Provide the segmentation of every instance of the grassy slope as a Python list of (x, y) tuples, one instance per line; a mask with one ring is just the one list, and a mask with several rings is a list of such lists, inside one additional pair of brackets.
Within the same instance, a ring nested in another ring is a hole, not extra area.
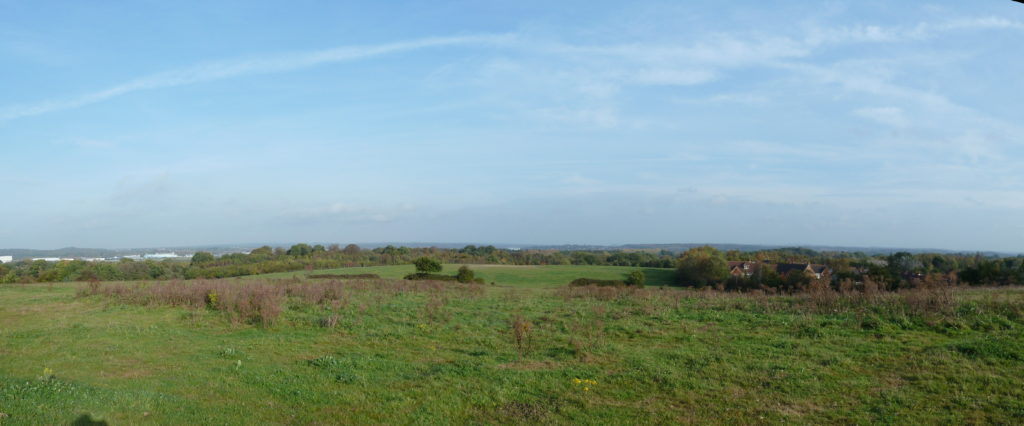
[[(612, 266), (551, 265), (541, 266), (486, 265), (466, 265), (475, 271), (477, 277), (482, 278), (488, 283), (493, 282), (499, 285), (522, 287), (552, 287), (563, 286), (575, 279), (582, 277), (600, 279), (624, 279), (627, 274), (636, 269), (644, 271), (649, 286), (668, 286), (674, 283), (674, 270), (662, 268), (639, 268)], [(357, 267), (321, 270), (311, 272), (301, 271), (260, 275), (256, 278), (283, 278), (295, 276), (305, 276), (311, 274), (377, 274), (384, 278), (399, 279), (408, 274), (415, 272), (415, 268), (411, 265)], [(454, 274), (461, 265), (457, 264), (445, 264), (442, 274)]]
[[(548, 290), (492, 288), (478, 298), (451, 293), (438, 318), (427, 315), (428, 297), (422, 294), (354, 295), (350, 304), (337, 310), (343, 320), (334, 330), (313, 326), (323, 312), (297, 306), (279, 324), (268, 329), (231, 324), (216, 312), (118, 305), (99, 298), (74, 299), (74, 285), (0, 285), (0, 412), (8, 415), (0, 424), (65, 424), (85, 414), (114, 423), (249, 424), (256, 418), (271, 423), (499, 423), (524, 422), (622, 424), (686, 422), (758, 423), (917, 423), (1014, 422), (1024, 416), (1024, 364), (1019, 323), (994, 319), (986, 332), (954, 327), (940, 332), (910, 324), (882, 324), (867, 330), (852, 316), (753, 312), (745, 301), (684, 299), (679, 306), (632, 300), (561, 299)], [(535, 323), (533, 351), (520, 358), (508, 332), (510, 317), (519, 314)], [(597, 380), (590, 391), (583, 391), (573, 378)], [(55, 380), (39, 380), (45, 366), (54, 370)]]

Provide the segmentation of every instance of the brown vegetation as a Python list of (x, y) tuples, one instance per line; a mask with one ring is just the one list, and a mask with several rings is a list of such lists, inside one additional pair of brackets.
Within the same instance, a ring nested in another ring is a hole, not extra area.
[(617, 302), (636, 312), (655, 315), (660, 309), (679, 309), (683, 300), (691, 300), (697, 308), (726, 307), (759, 313), (839, 314), (855, 314), (859, 319), (874, 316), (935, 324), (958, 321), (964, 309), (996, 311), (1011, 318), (1024, 318), (1024, 303), (1015, 299), (999, 299), (999, 292), (994, 292), (985, 299), (965, 299), (958, 286), (940, 277), (924, 277), (915, 283), (916, 287), (893, 290), (882, 290), (881, 285), (869, 279), (859, 283), (840, 282), (837, 289), (823, 283), (814, 283), (803, 292), (791, 294), (775, 294), (759, 290), (742, 293), (718, 291), (706, 288), (702, 290), (685, 289), (677, 290), (649, 289), (626, 287), (584, 286), (567, 286), (557, 290), (557, 295), (565, 300), (588, 299)]
[(532, 348), (533, 338), (533, 324), (520, 315), (516, 315), (511, 322), (511, 326), (514, 344), (520, 356), (523, 356), (529, 353)]
[[(443, 309), (448, 299), (439, 294), (449, 291), (470, 297), (478, 297), (483, 294), (483, 287), (479, 285), (454, 284), (436, 281), (334, 280), (326, 281), (303, 281), (296, 279), (251, 281), (223, 280), (174, 281), (154, 283), (107, 283), (91, 282), (81, 288), (78, 293), (79, 297), (98, 295), (109, 297), (124, 303), (151, 306), (157, 305), (186, 307), (196, 309), (207, 309), (227, 312), (234, 321), (270, 326), (280, 315), (289, 296), (309, 305), (326, 306), (336, 309), (349, 305), (352, 291), (373, 293), (377, 306), (382, 305), (386, 299), (404, 293), (433, 293), (424, 310), (426, 316), (432, 321), (444, 320), (449, 315)], [(328, 316), (321, 321), (323, 327), (334, 327), (338, 321), (337, 317)]]

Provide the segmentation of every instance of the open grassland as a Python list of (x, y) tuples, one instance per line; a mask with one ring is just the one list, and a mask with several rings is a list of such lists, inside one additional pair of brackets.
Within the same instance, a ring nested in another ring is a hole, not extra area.
[[(642, 268), (614, 266), (562, 265), (524, 266), (514, 265), (466, 265), (475, 271), (476, 277), (481, 278), (487, 283), (525, 288), (535, 288), (564, 286), (573, 280), (581, 277), (610, 280), (623, 280), (630, 271), (640, 270), (645, 273), (647, 286), (670, 286), (674, 284), (675, 270), (668, 268)], [(304, 277), (313, 274), (376, 274), (383, 278), (399, 279), (416, 271), (413, 265), (390, 265), (383, 266), (355, 267), (310, 271), (302, 271), (268, 274), (255, 276), (260, 279), (273, 278)], [(444, 264), (442, 274), (454, 274), (461, 265), (457, 264)]]
[(690, 292), (671, 288), (526, 288), (434, 282), (265, 279), (193, 282), (3, 285), (0, 295), (0, 424), (65, 424), (84, 417), (116, 424), (319, 424), (330, 423), (445, 424), (478, 423), (627, 424), (682, 423), (762, 424), (797, 423), (1018, 423), (1024, 416), (1024, 291), (1009, 289), (862, 296), (745, 296)]

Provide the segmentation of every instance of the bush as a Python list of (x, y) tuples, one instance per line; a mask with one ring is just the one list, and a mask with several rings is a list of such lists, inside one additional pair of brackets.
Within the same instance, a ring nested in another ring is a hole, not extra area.
[(475, 273), (471, 269), (464, 265), (460, 267), (456, 276), (457, 281), (464, 283), (469, 283), (475, 281)]
[(417, 259), (412, 263), (415, 265), (417, 273), (425, 273), (427, 274), (441, 272), (442, 270), (442, 266), (440, 262), (434, 259), (427, 257), (422, 257)]
[(532, 323), (520, 315), (516, 315), (512, 320), (511, 325), (513, 341), (520, 356), (521, 357), (529, 353), (532, 348), (533, 340), (532, 329), (533, 331)]
[(641, 270), (634, 270), (628, 274), (627, 278), (624, 282), (628, 285), (641, 287), (644, 286), (646, 278), (644, 272)]

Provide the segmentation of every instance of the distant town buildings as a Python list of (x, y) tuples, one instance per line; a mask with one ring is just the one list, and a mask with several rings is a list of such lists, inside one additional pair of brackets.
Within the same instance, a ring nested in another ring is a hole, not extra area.
[[(41, 261), (52, 262), (71, 261), (76, 260), (88, 262), (116, 262), (125, 259), (138, 261), (147, 260), (161, 261), (166, 260), (184, 260), (191, 259), (192, 254), (179, 255), (170, 251), (169, 253), (156, 253), (138, 254), (110, 257), (46, 257), (30, 258), (31, 261)], [(0, 256), (0, 263), (7, 263), (13, 261), (13, 256)]]
[(0, 256), (0, 263), (9, 263), (13, 261), (13, 256), (9, 255), (2, 255), (4, 256)]
[(160, 253), (146, 254), (141, 257), (148, 259), (171, 259), (178, 258), (186, 256), (180, 256), (173, 252), (167, 253)]

